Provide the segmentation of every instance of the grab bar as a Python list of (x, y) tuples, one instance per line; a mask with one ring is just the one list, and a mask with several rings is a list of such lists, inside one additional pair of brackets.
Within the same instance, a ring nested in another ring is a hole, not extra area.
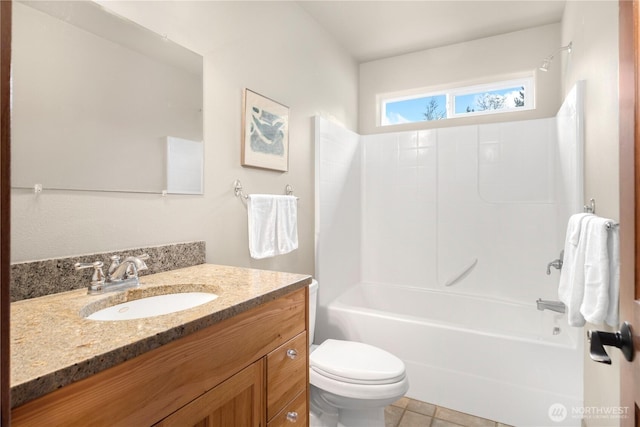
[(467, 276), (475, 266), (479, 260), (475, 257), (472, 262), (465, 267), (457, 274), (448, 279), (444, 284), (445, 287), (451, 286), (455, 284)]

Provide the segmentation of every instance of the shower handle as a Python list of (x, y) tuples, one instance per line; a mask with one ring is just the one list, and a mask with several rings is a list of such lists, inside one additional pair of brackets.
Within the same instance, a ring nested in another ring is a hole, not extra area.
[(604, 347), (605, 345), (620, 348), (627, 361), (632, 361), (634, 356), (633, 336), (631, 331), (631, 327), (628, 322), (624, 322), (619, 331), (614, 333), (610, 332), (591, 330), (587, 331), (587, 337), (590, 342), (590, 356), (593, 361), (607, 364), (611, 364), (611, 359), (608, 355)]
[(559, 258), (552, 261), (547, 265), (546, 274), (549, 275), (551, 274), (551, 267), (553, 267), (559, 270), (561, 270), (563, 265), (564, 254), (564, 250), (563, 249), (560, 253), (560, 257)]

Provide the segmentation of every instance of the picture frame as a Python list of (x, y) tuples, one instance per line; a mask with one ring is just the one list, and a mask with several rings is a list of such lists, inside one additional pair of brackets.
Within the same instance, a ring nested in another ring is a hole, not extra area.
[(288, 171), (289, 155), (289, 107), (246, 88), (243, 92), (242, 132), (241, 149), (241, 165), (251, 167), (286, 172)]

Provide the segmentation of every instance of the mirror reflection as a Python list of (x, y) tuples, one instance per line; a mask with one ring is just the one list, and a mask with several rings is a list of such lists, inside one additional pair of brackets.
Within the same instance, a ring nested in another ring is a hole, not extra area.
[[(39, 183), (46, 189), (147, 192), (158, 193), (166, 190), (170, 193), (202, 194), (202, 101), (203, 97), (202, 57), (134, 23), (115, 15), (92, 2), (55, 1), (14, 2), (12, 146), (12, 186), (18, 188), (32, 188)], [(176, 149), (169, 141), (184, 141), (188, 149)], [(180, 181), (180, 171), (189, 171), (188, 179)]]

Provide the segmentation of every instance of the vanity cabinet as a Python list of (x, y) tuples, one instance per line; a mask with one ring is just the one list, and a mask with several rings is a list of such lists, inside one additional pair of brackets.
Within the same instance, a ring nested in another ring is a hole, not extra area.
[(12, 414), (12, 425), (17, 426), (74, 426), (101, 425), (116, 426), (200, 426), (243, 427), (308, 426), (308, 375), (307, 288), (302, 288), (171, 342), (13, 409)]

